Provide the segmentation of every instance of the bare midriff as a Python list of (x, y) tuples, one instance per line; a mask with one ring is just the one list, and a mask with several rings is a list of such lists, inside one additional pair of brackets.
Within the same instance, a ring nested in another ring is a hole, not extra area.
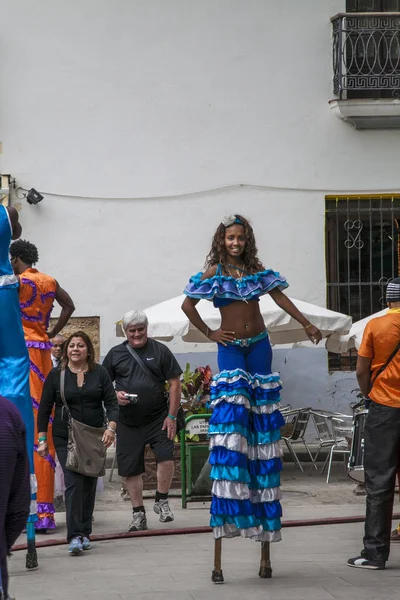
[(234, 332), (237, 339), (247, 338), (256, 336), (265, 330), (265, 324), (259, 309), (259, 303), (255, 300), (247, 302), (241, 301), (236, 301), (226, 306), (220, 308), (221, 317), (222, 319), (221, 328), (226, 331), (230, 331)]

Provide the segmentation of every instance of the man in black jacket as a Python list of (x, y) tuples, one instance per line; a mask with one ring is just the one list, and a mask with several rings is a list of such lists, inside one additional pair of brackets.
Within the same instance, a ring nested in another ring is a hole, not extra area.
[(30, 499), (29, 461), (27, 452), (25, 426), (19, 411), (11, 402), (0, 396), (0, 528), (0, 598), (8, 599), (8, 583), (7, 556), (16, 540), (24, 528), (29, 515)]
[[(157, 463), (157, 489), (154, 506), (154, 511), (158, 514), (161, 522), (168, 522), (174, 519), (168, 503), (168, 495), (174, 471), (173, 452), (173, 441), (176, 434), (176, 419), (181, 399), (181, 389), (180, 376), (182, 371), (171, 351), (163, 344), (148, 337), (147, 331), (148, 323), (145, 313), (138, 311), (129, 311), (123, 318), (122, 324), (127, 337), (127, 341), (111, 349), (107, 355), (103, 363), (115, 385), (120, 409), (117, 431), (117, 458), (119, 475), (125, 478), (133, 509), (133, 518), (128, 531), (135, 531), (147, 529), (147, 521), (143, 501), (143, 482), (145, 445), (149, 444), (155, 455)], [(169, 399), (165, 393), (166, 381), (169, 385)], [(132, 352), (139, 358), (134, 359)]]

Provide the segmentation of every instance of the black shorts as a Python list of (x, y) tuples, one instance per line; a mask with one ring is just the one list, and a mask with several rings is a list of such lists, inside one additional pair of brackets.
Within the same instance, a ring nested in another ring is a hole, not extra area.
[(117, 441), (116, 450), (117, 456), (118, 472), (121, 477), (131, 477), (139, 475), (145, 472), (145, 462), (144, 458), (145, 450), (145, 446), (149, 445), (154, 453), (157, 463), (173, 460), (174, 442), (167, 437), (167, 431), (162, 429), (164, 419), (138, 427), (129, 426), (123, 423), (119, 422), (117, 426)]

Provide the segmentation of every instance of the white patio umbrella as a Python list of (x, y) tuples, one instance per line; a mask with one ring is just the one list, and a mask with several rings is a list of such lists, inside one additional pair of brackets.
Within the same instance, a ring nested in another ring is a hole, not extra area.
[[(210, 343), (210, 341), (191, 324), (181, 309), (182, 302), (186, 296), (182, 295), (165, 301), (146, 309), (145, 312), (149, 320), (149, 336), (160, 340), (169, 341), (176, 337), (181, 337), (185, 342)], [(296, 343), (309, 340), (302, 326), (276, 305), (269, 295), (260, 297), (260, 309), (273, 344)], [(320, 329), (324, 338), (335, 332), (345, 334), (349, 332), (352, 322), (351, 317), (308, 303), (291, 298), (291, 300), (307, 319)], [(212, 329), (218, 328), (221, 322), (219, 311), (209, 301), (200, 301), (197, 306), (200, 314), (205, 323)], [(117, 323), (117, 335), (123, 336), (122, 328)]]
[(346, 334), (335, 333), (327, 339), (326, 346), (328, 351), (340, 354), (340, 353), (344, 353), (354, 348), (358, 350), (361, 343), (365, 327), (371, 319), (385, 315), (387, 312), (388, 308), (373, 314), (372, 315), (354, 323), (351, 327), (350, 331)]

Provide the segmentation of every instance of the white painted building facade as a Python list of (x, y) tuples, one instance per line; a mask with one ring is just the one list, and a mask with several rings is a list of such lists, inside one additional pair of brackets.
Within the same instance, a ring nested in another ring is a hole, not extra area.
[[(333, 98), (331, 16), (345, 11), (345, 0), (72, 0), (4, 0), (2, 7), (0, 112), (1, 172), (10, 174), (23, 189), (37, 188), (45, 199), (34, 207), (12, 194), (10, 202), (19, 207), (25, 238), (39, 245), (40, 269), (55, 276), (74, 298), (77, 316), (100, 316), (102, 355), (116, 342), (114, 324), (127, 309), (145, 307), (181, 293), (190, 274), (200, 270), (218, 222), (227, 214), (238, 211), (252, 220), (263, 263), (287, 275), (290, 296), (326, 306), (325, 227), (325, 195), (400, 191), (398, 159), (400, 142), (399, 130), (358, 130), (337, 118), (328, 102)], [(355, 382), (353, 374), (329, 375), (325, 349), (278, 350), (277, 363), (287, 384), (285, 400), (295, 406), (301, 404), (343, 407)], [(204, 363), (195, 358), (192, 365)]]

